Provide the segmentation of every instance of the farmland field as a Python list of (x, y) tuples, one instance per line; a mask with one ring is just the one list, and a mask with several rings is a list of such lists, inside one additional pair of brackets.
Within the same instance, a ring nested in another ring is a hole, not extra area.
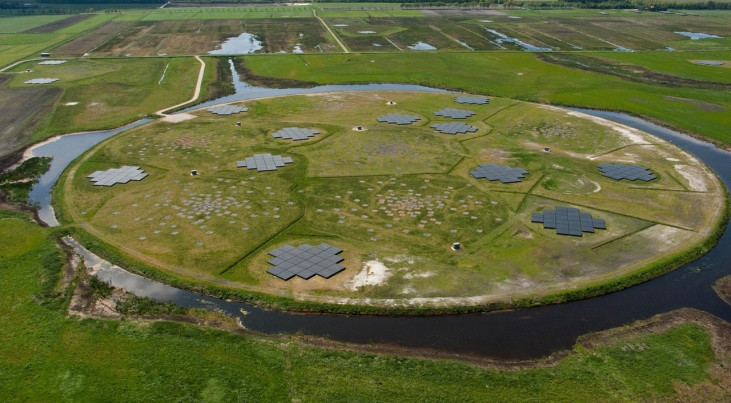
[[(249, 113), (219, 118), (202, 111), (197, 119), (175, 124), (161, 122), (117, 136), (74, 168), (64, 188), (64, 216), (127, 254), (172, 274), (247, 290), (285, 293), (302, 298), (385, 298), (392, 299), (477, 297), (492, 300), (528, 293), (543, 293), (644, 267), (660, 257), (671, 256), (703, 240), (716, 225), (720, 209), (692, 209), (700, 201), (720, 207), (725, 203), (719, 183), (698, 161), (667, 144), (637, 133), (623, 135), (609, 125), (549, 108), (498, 98), (488, 105), (466, 108), (478, 113), (465, 121), (478, 131), (455, 136), (435, 133), (429, 124), (445, 122), (432, 114), (443, 107), (456, 107), (451, 94), (355, 93), (317, 96), (300, 96), (248, 102)], [(268, 252), (284, 244), (335, 242), (344, 252), (346, 271), (331, 279), (295, 279), (285, 282), (267, 273)], [(606, 221), (608, 229), (577, 238), (561, 236), (530, 222), (532, 212), (563, 205), (574, 206)], [(646, 183), (615, 182), (601, 176), (596, 164), (615, 161), (642, 163), (658, 175), (658, 180)], [(110, 188), (93, 186), (87, 174), (124, 165), (140, 165), (151, 175), (144, 180)], [(484, 162), (523, 167), (531, 173), (520, 183), (504, 184), (474, 179), (469, 172)], [(235, 162), (262, 151), (292, 157), (296, 162), (271, 173), (237, 169)], [(321, 133), (309, 141), (296, 142), (274, 139), (269, 134), (288, 126), (315, 128)], [(358, 274), (372, 265), (383, 265), (390, 280), (366, 287), (357, 283)], [(420, 116), (421, 120), (409, 126), (397, 126), (375, 121), (389, 112)], [(455, 240), (465, 245), (460, 253), (449, 250)], [(191, 169), (202, 173), (191, 178)]]
[[(33, 137), (36, 142), (54, 134), (115, 127), (143, 117), (165, 106), (188, 99), (192, 93), (199, 65), (193, 58), (166, 59), (162, 58), (128, 60), (108, 59), (83, 59), (71, 60), (61, 65), (40, 65), (38, 61), (32, 61), (21, 64), (10, 70), (12, 74), (12, 80), (7, 84), (7, 88), (16, 90), (29, 89), (32, 85), (24, 84), (25, 80), (41, 77), (60, 78), (52, 87), (63, 89), (63, 94), (50, 117), (46, 125), (38, 127)], [(167, 66), (165, 80), (159, 81)]]

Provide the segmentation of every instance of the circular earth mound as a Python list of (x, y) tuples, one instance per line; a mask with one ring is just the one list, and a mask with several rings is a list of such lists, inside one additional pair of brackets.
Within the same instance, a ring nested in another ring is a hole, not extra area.
[[(570, 111), (495, 97), (485, 104), (457, 105), (454, 94), (366, 92), (284, 97), (245, 102), (248, 112), (222, 117), (199, 111), (196, 119), (178, 123), (155, 122), (119, 135), (102, 144), (72, 166), (63, 187), (62, 209), (67, 220), (136, 259), (182, 279), (309, 300), (378, 305), (422, 305), (477, 304), (580, 287), (634, 270), (685, 251), (706, 239), (717, 225), (725, 200), (720, 182), (701, 162), (670, 144), (639, 131)], [(336, 257), (316, 257), (333, 267), (317, 276), (317, 263), (302, 276), (287, 272), (298, 264), (269, 254), (280, 250), (316, 250), (322, 243), (340, 251)], [(124, 166), (138, 166), (148, 174), (143, 180), (95, 187), (87, 175)], [(649, 181), (614, 180), (601, 174), (598, 164), (641, 164), (657, 177)], [(569, 235), (534, 218), (575, 209), (605, 226), (582, 230), (578, 215), (566, 214), (573, 226)], [(477, 130), (449, 135), (435, 130), (432, 125), (455, 121), (433, 112), (458, 107), (475, 113), (458, 121)], [(296, 140), (271, 135), (285, 128), (299, 128), (313, 135)], [(420, 117), (404, 125), (379, 121), (379, 117), (395, 114)], [(519, 173), (513, 181), (486, 176)], [(481, 166), (488, 167), (483, 176), (472, 174)]]

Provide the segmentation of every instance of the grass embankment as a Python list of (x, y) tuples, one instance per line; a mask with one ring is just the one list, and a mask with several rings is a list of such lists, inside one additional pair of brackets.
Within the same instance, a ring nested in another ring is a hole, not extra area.
[[(713, 363), (726, 364), (728, 357), (714, 355), (709, 333), (701, 326), (685, 324), (652, 334), (620, 338), (591, 349), (579, 347), (566, 359), (550, 367), (511, 371), (479, 368), (468, 364), (313, 348), (285, 339), (265, 339), (257, 336), (227, 333), (186, 324), (156, 321), (79, 319), (68, 317), (65, 309), (70, 293), (57, 289), (63, 264), (61, 253), (49, 239), (49, 232), (31, 223), (21, 215), (0, 210), (0, 232), (15, 234), (0, 243), (0, 341), (1, 394), (12, 401), (39, 400), (189, 400), (222, 401), (239, 400), (270, 401), (311, 400), (386, 401), (443, 400), (482, 401), (489, 399), (505, 401), (550, 400), (595, 401), (598, 397), (605, 400), (665, 400), (682, 399), (701, 390), (717, 389)], [(723, 400), (723, 390), (717, 396)]]
[[(483, 53), (464, 53), (309, 55), (282, 55), (246, 56), (246, 65), (257, 74), (320, 83), (353, 83), (386, 82), (411, 83), (537, 102), (579, 106), (600, 109), (624, 111), (663, 122), (674, 127), (713, 139), (731, 145), (731, 135), (727, 129), (731, 124), (731, 97), (728, 91), (648, 85), (628, 81), (616, 77), (562, 67), (541, 61), (534, 54), (497, 52)], [(706, 59), (728, 59), (728, 52), (708, 52)], [(689, 63), (681, 52), (673, 53), (675, 63)], [(717, 105), (716, 110), (708, 110), (707, 104)], [(415, 65), (426, 67), (415, 70)]]
[[(198, 119), (171, 125), (162, 121), (121, 135), (97, 147), (74, 166), (55, 189), (59, 218), (100, 240), (81, 239), (86, 246), (118, 264), (163, 280), (194, 289), (196, 280), (213, 295), (238, 298), (280, 308), (337, 312), (425, 313), (424, 308), (379, 306), (379, 300), (393, 298), (407, 305), (411, 298), (454, 298), (437, 312), (474, 311), (540, 304), (584, 297), (622, 288), (676, 267), (680, 262), (714, 245), (725, 201), (718, 181), (698, 162), (669, 145), (637, 133), (628, 138), (607, 127), (584, 118), (530, 104), (494, 98), (488, 106), (469, 106), (477, 115), (465, 121), (479, 128), (478, 133), (453, 136), (436, 134), (430, 127), (434, 111), (454, 104), (452, 94), (360, 93), (289, 97), (248, 102), (249, 112), (224, 118), (202, 112)], [(270, 251), (284, 244), (320, 243), (325, 241), (344, 249), (345, 271), (331, 279), (295, 279), (285, 282), (266, 273)], [(579, 238), (561, 236), (530, 222), (531, 213), (558, 205), (572, 205), (605, 220), (608, 228)], [(659, 178), (649, 183), (619, 182), (602, 177), (595, 164), (629, 159), (651, 168)], [(110, 188), (93, 186), (85, 176), (92, 172), (122, 165), (140, 165), (151, 175), (143, 180)], [(521, 183), (505, 184), (474, 179), (468, 172), (478, 165), (489, 162), (523, 167), (531, 173)], [(260, 151), (294, 157), (294, 163), (274, 172), (246, 171), (235, 167), (235, 162)], [(388, 267), (389, 280), (366, 287), (348, 283), (367, 263), (376, 259)], [(273, 131), (292, 125), (317, 129), (322, 133), (309, 140), (296, 143), (270, 137)], [(376, 118), (388, 112), (405, 112), (421, 115), (422, 121), (406, 128), (376, 122)], [(332, 302), (335, 298), (371, 298), (351, 301), (352, 307), (311, 302)], [(458, 254), (448, 249), (455, 239), (465, 246)], [(700, 211), (692, 207), (701, 202), (719, 207)], [(365, 124), (365, 131), (352, 130), (357, 124)], [(190, 169), (196, 169), (202, 174), (191, 178)], [(480, 302), (458, 299), (479, 296)], [(551, 153), (543, 152), (544, 144), (551, 144)]]

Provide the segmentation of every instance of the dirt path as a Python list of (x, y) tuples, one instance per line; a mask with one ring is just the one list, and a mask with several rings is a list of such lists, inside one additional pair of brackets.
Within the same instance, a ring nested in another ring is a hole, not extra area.
[(316, 14), (316, 10), (313, 10), (313, 16), (319, 20), (320, 22), (327, 30), (338, 44), (343, 49), (344, 53), (351, 53), (335, 34), (324, 20)]
[(194, 94), (191, 99), (182, 103), (169, 107), (160, 110), (154, 113), (162, 117), (164, 121), (173, 122), (173, 123), (191, 119), (195, 116), (188, 114), (182, 113), (171, 115), (166, 114), (166, 112), (187, 104), (197, 100), (199, 96), (206, 65), (204, 61), (197, 55), (193, 56), (199, 61), (201, 65), (195, 89)]
[(37, 60), (42, 60), (38, 58), (32, 58), (34, 59), (29, 59), (21, 60), (4, 67), (0, 69), (0, 72), (4, 72), (20, 64), (30, 61)]

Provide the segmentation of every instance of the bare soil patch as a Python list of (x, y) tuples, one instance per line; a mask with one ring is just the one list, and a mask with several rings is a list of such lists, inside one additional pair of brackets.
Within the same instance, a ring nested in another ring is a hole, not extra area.
[(715, 284), (713, 288), (719, 296), (721, 298), (727, 303), (731, 306), (731, 275), (719, 279)]
[(103, 25), (74, 40), (64, 44), (53, 50), (54, 54), (69, 56), (74, 56), (78, 57), (90, 52), (116, 36), (130, 28), (135, 23), (129, 22), (120, 22), (114, 21)]
[(77, 14), (64, 19), (59, 20), (54, 22), (36, 27), (23, 32), (26, 33), (30, 33), (34, 34), (45, 33), (51, 33), (56, 31), (76, 24), (89, 18), (93, 16), (93, 14)]
[(701, 101), (697, 100), (677, 97), (669, 96), (665, 96), (664, 99), (671, 101), (678, 102), (682, 102), (690, 104), (697, 106), (699, 110), (706, 111), (722, 111), (726, 109), (723, 106), (716, 104)]
[(0, 159), (8, 156), (29, 143), (35, 129), (50, 113), (56, 100), (62, 95), (62, 89), (54, 87), (38, 88), (0, 89)]

